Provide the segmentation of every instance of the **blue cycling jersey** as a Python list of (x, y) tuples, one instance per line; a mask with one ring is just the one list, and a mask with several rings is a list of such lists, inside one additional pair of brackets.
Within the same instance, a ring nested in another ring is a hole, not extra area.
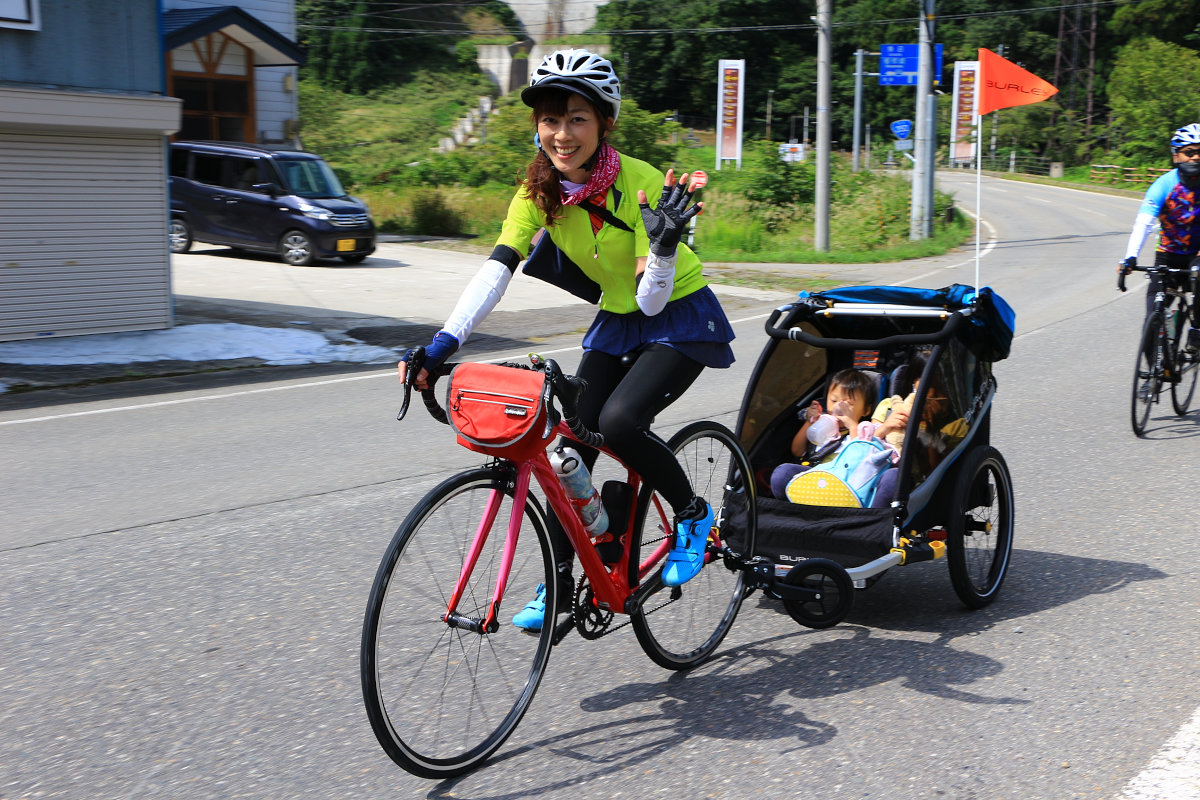
[(1138, 214), (1146, 214), (1159, 220), (1161, 229), (1158, 251), (1184, 255), (1196, 255), (1200, 248), (1200, 191), (1188, 188), (1181, 182), (1178, 170), (1172, 170), (1158, 178), (1148, 189)]

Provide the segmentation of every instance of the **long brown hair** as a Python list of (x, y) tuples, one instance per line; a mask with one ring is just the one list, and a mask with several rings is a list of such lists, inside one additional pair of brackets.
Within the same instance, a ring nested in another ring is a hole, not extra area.
[[(544, 151), (540, 149), (535, 158), (527, 167), (523, 184), (533, 202), (544, 214), (546, 226), (552, 225), (562, 215), (562, 189), (560, 183), (562, 176)], [(568, 100), (573, 93), (568, 90), (547, 90), (540, 94), (530, 116), (535, 132), (540, 118), (548, 114), (557, 117), (564, 117), (568, 111)], [(602, 143), (610, 130), (609, 117), (586, 96), (580, 95), (590, 105), (600, 125), (600, 142)]]

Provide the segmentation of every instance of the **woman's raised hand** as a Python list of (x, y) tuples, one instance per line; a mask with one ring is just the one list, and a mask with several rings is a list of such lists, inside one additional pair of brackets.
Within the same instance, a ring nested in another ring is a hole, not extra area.
[(677, 184), (672, 169), (666, 172), (663, 191), (657, 208), (650, 208), (644, 191), (638, 190), (638, 200), (644, 226), (649, 237), (651, 252), (660, 257), (668, 258), (674, 256), (679, 242), (689, 221), (703, 210), (703, 202), (689, 206), (696, 190), (703, 186), (702, 173), (694, 174), (690, 186), (688, 181), (689, 175), (685, 173)]

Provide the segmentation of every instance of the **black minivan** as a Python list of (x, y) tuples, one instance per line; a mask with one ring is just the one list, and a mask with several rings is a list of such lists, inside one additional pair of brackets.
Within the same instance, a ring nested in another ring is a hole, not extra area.
[(338, 258), (350, 264), (358, 263), (375, 251), (376, 233), (374, 222), (365, 203), (346, 194), (333, 170), (316, 154), (246, 143), (210, 141), (188, 141), (171, 143), (170, 170), (171, 221), (169, 229), (170, 251), (184, 253), (197, 241), (277, 254), (287, 263), (298, 266), (309, 265), (320, 259)]

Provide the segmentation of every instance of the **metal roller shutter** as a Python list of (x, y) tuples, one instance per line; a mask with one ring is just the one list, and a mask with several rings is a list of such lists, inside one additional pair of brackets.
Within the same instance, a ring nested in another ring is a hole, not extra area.
[(41, 337), (166, 328), (171, 324), (170, 264), (166, 238), (168, 200), (164, 137), (157, 133), (32, 132), (0, 129), (0, 341)]

